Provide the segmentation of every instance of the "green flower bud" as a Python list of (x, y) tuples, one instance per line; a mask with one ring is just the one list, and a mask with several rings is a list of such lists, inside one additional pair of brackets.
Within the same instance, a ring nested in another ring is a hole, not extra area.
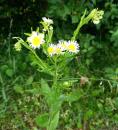
[(103, 17), (104, 11), (96, 9), (93, 9), (90, 14), (89, 16), (90, 16), (94, 24), (98, 24)]
[(21, 51), (21, 46), (20, 42), (17, 42), (14, 46), (15, 50), (17, 51)]
[(49, 19), (50, 18), (43, 17), (42, 20), (44, 21), (41, 21), (41, 25), (42, 24), (44, 28), (43, 27), (43, 31), (48, 31), (49, 30), (51, 25), (53, 24), (53, 20)]

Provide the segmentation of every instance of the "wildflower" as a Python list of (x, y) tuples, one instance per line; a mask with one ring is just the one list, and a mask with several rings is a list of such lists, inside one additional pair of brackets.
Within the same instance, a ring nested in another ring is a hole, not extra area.
[(104, 11), (103, 10), (93, 9), (91, 12), (92, 20), (94, 24), (99, 24), (100, 21), (103, 17)]
[(67, 41), (69, 42), (61, 40), (60, 40), (58, 44), (57, 45), (51, 44), (50, 45), (47, 50), (49, 55), (53, 56), (51, 55), (57, 55), (64, 54), (65, 50), (66, 51), (74, 53), (77, 53), (79, 50), (79, 46), (77, 42), (75, 41)]
[(50, 56), (55, 55), (63, 54), (63, 53), (59, 45), (57, 44), (58, 45), (51, 44), (50, 45), (47, 50), (49, 55), (52, 55)]
[(14, 46), (15, 50), (17, 51), (21, 51), (21, 46), (20, 42), (17, 42)]
[(40, 48), (40, 45), (44, 43), (44, 34), (42, 33), (40, 33), (33, 31), (30, 37), (27, 38), (27, 40), (30, 44), (32, 47), (32, 48), (37, 49), (35, 48)]
[(53, 30), (52, 29), (54, 28), (50, 25), (54, 23), (53, 22), (51, 19), (44, 17), (41, 19), (44, 21), (41, 22), (44, 28), (43, 27), (43, 31)]
[(50, 44), (50, 45), (47, 50), (49, 55), (52, 56), (56, 53), (55, 52), (56, 46), (54, 44)]
[(67, 51), (70, 52), (75, 53), (79, 52), (79, 43), (78, 45), (77, 41), (68, 41), (67, 46)]
[(62, 49), (60, 50), (65, 51), (67, 48), (67, 41), (61, 40), (60, 40), (58, 44), (58, 46)]
[(60, 46), (57, 44), (55, 47), (55, 54), (60, 55), (58, 54), (62, 54), (62, 50)]
[(49, 19), (50, 18), (43, 17), (42, 19), (44, 23), (48, 24), (49, 25), (53, 24), (53, 20)]

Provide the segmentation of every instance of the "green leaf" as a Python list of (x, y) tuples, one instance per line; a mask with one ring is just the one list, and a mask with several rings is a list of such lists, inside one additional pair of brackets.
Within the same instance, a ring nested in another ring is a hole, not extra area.
[(10, 77), (12, 77), (14, 73), (12, 69), (7, 69), (6, 71), (6, 75)]
[(34, 127), (33, 130), (38, 130), (38, 128)]
[(102, 92), (102, 90), (95, 90), (93, 91), (92, 92), (92, 96), (94, 97), (99, 96)]
[(49, 116), (48, 113), (43, 114), (39, 115), (35, 118), (35, 120), (36, 124), (40, 127), (46, 127), (48, 124), (48, 120)]
[(37, 56), (35, 52), (33, 52), (29, 54), (29, 58), (30, 58), (32, 62), (31, 61), (31, 65), (36, 66), (37, 64), (38, 68), (38, 71), (43, 72), (50, 75), (54, 75), (54, 74), (49, 65), (44, 62), (43, 60), (38, 57)]
[(60, 111), (56, 112), (55, 116), (54, 114), (53, 117), (49, 123), (49, 125), (47, 129), (48, 130), (55, 130), (58, 124), (59, 118), (59, 112)]
[(31, 36), (31, 34), (29, 33), (23, 33), (27, 36)]
[(78, 128), (82, 128), (82, 117), (81, 113), (79, 113), (77, 119), (77, 126)]
[(74, 91), (68, 95), (66, 97), (66, 101), (73, 102), (79, 100), (83, 94), (83, 92), (79, 90), (75, 90), (77, 91)]
[(32, 84), (33, 80), (33, 76), (31, 76), (27, 79), (26, 84), (27, 85), (28, 85)]
[(51, 94), (48, 98), (49, 103), (48, 103), (50, 107), (50, 111), (51, 115), (56, 115), (54, 114), (58, 111), (60, 111), (61, 106), (63, 102), (64, 100), (65, 102), (64, 97), (65, 99), (64, 95), (60, 95), (60, 94), (53, 90)]
[(41, 91), (37, 88), (32, 88), (34, 89), (26, 90), (25, 91), (26, 93), (35, 94), (39, 94), (40, 92)]
[(2, 70), (0, 71), (4, 71), (8, 69), (9, 67), (6, 65), (2, 65), (0, 69)]
[(43, 79), (41, 79), (41, 87), (40, 91), (43, 96), (44, 94), (44, 98), (45, 97), (47, 102), (49, 106), (52, 104), (53, 100), (51, 100), (55, 97), (52, 96), (52, 92), (50, 87), (48, 86), (47, 82)]
[(45, 80), (43, 79), (41, 79), (41, 92), (45, 97), (46, 95), (46, 97), (50, 95), (51, 91), (50, 87), (49, 86)]
[(77, 23), (78, 21), (79, 20), (77, 15), (72, 15), (72, 23)]
[(114, 100), (115, 106), (117, 109), (118, 107), (118, 98), (117, 96)]
[(85, 118), (88, 119), (92, 117), (93, 115), (93, 111), (92, 110), (88, 110), (85, 115)]
[(23, 88), (21, 88), (23, 87), (19, 85), (15, 85), (14, 88), (15, 92), (18, 93), (23, 94), (24, 92)]

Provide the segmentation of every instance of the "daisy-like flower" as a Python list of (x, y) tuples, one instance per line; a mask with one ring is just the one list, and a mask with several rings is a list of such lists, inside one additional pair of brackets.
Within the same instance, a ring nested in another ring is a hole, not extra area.
[(67, 49), (65, 49), (69, 52), (74, 53), (78, 53), (79, 51), (79, 43), (78, 45), (77, 41), (68, 41), (67, 45)]
[(63, 54), (62, 50), (58, 44), (57, 45), (51, 44), (50, 45), (47, 50), (49, 55), (50, 55), (50, 56)]
[(68, 41), (61, 41), (63, 40), (59, 41), (59, 43), (57, 45), (51, 44), (50, 45), (47, 50), (47, 51), (50, 56), (57, 55), (61, 55), (65, 53), (65, 51), (72, 52), (70, 53), (75, 53), (79, 52), (79, 46), (77, 42), (78, 41), (70, 41), (66, 42)]
[(48, 24), (48, 26), (52, 24), (53, 24), (53, 20), (49, 19), (50, 18), (43, 17), (42, 19), (44, 23)]
[(58, 44), (58, 45), (61, 49), (61, 51), (65, 51), (67, 48), (67, 41), (61, 40), (60, 40)]
[(55, 54), (56, 46), (54, 44), (50, 44), (47, 50), (48, 54), (51, 56), (53, 56)]
[(32, 48), (37, 49), (35, 48), (40, 48), (40, 45), (44, 43), (44, 34), (42, 33), (40, 33), (33, 31), (30, 37), (27, 38), (27, 40), (30, 44)]
[(92, 15), (92, 20), (94, 24), (99, 24), (100, 20), (103, 18), (104, 12), (103, 10), (93, 9), (91, 13)]
[(58, 43), (55, 47), (55, 54), (60, 55), (58, 54), (63, 54), (62, 50), (59, 44)]

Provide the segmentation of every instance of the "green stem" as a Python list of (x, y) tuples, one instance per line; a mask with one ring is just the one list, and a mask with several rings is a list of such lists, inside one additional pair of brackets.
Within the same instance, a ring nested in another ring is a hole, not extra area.
[[(59, 112), (60, 108), (59, 107), (56, 111), (54, 108), (54, 104), (55, 104), (53, 101), (50, 107), (49, 116), (50, 114), (49, 118), (49, 122), (47, 128), (47, 130), (55, 130), (58, 124), (59, 118)], [(54, 59), (54, 71), (53, 82), (52, 91), (55, 91), (57, 94), (58, 89), (57, 88), (58, 74), (58, 70), (57, 59), (59, 57), (55, 56)]]
[(53, 82), (54, 80), (53, 84), (54, 82), (53, 86), (56, 87), (57, 85), (58, 76), (57, 71), (57, 57), (55, 57), (55, 61), (54, 66), (55, 72)]
[(79, 32), (81, 27), (83, 26), (82, 21), (80, 21), (80, 22), (77, 27), (77, 28), (74, 32), (73, 36), (71, 40), (75, 41), (77, 36)]
[(53, 73), (51, 72), (50, 71), (46, 65), (38, 56), (34, 50), (28, 46), (26, 42), (24, 42), (21, 38), (20, 41), (21, 39), (21, 44), (27, 48), (27, 49), (31, 51), (38, 61), (38, 65), (40, 66), (42, 70), (46, 70), (46, 71), (50, 72), (51, 75)]
[(40, 59), (36, 53), (36, 52), (31, 49), (31, 51), (39, 62), (40, 63), (38, 63), (41, 68), (41, 69), (45, 71), (45, 70), (48, 71), (49, 74), (53, 75), (53, 71), (52, 73), (50, 69), (49, 71), (48, 65), (47, 67), (46, 64)]
[(84, 19), (86, 14), (86, 10), (85, 9), (83, 16), (82, 16), (80, 21), (75, 31), (74, 32), (73, 36), (71, 40), (76, 40), (76, 38), (80, 30), (80, 29), (85, 23)]
[(86, 17), (85, 18), (86, 12), (86, 11), (85, 9), (83, 16), (82, 16), (80, 21), (75, 31), (74, 30), (73, 38), (72, 36), (71, 40), (76, 40), (77, 35), (78, 35), (80, 30), (82, 26), (86, 24), (90, 21), (92, 17), (91, 13)]
[(34, 55), (38, 61), (39, 61), (43, 68), (48, 68), (46, 66), (41, 59), (37, 56), (36, 52), (31, 49), (31, 51)]

